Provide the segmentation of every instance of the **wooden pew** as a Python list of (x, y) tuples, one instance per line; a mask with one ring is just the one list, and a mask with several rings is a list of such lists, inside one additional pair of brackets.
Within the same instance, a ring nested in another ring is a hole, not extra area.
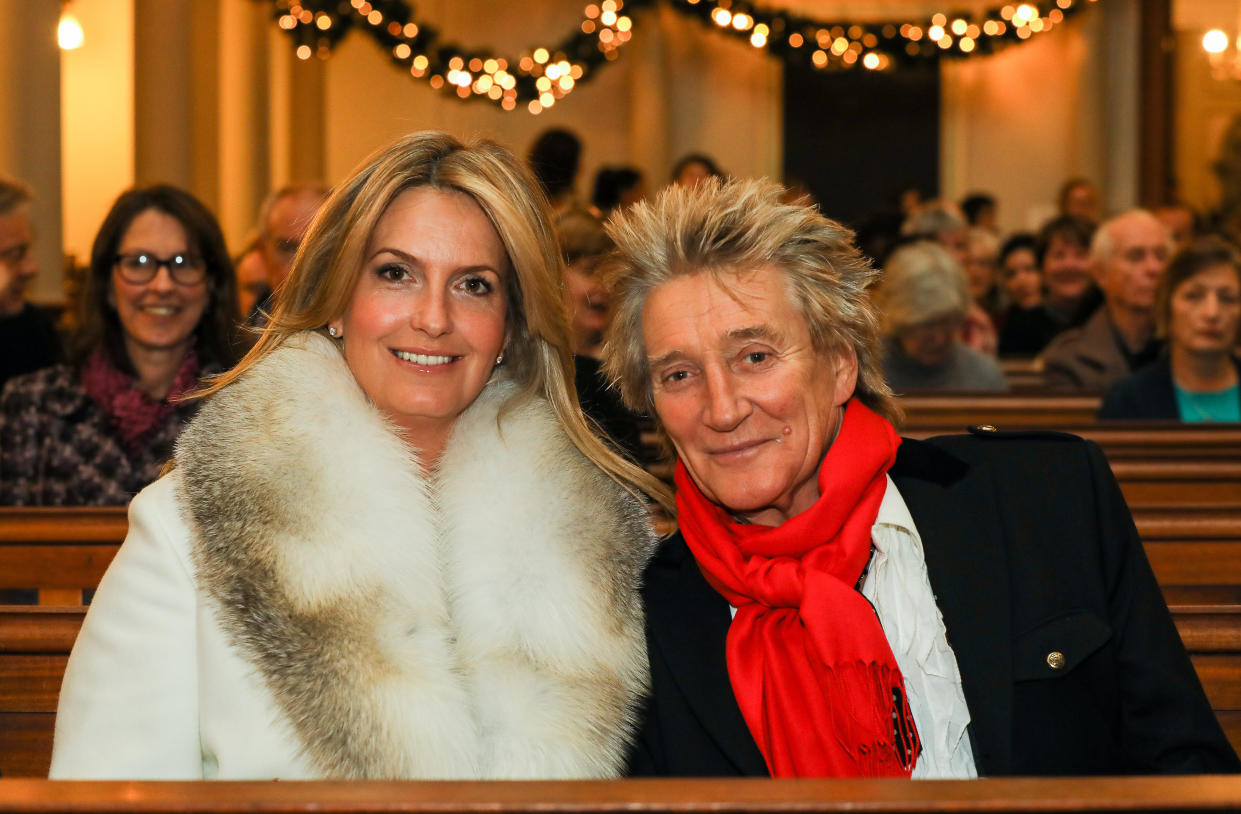
[[(48, 608), (0, 606), (0, 777), (45, 776), (49, 765), (56, 704), (65, 664), (85, 612), (83, 608)], [(1209, 698), (1234, 748), (1241, 747), (1241, 605), (1174, 605), (1170, 609)], [(0, 809), (6, 810), (0, 795)]]
[(915, 781), (888, 779), (783, 780), (740, 778), (577, 781), (405, 782), (327, 781), (301, 782), (113, 782), (71, 783), (43, 780), (0, 780), (0, 799), (9, 814), (48, 814), (53, 811), (80, 814), (191, 814), (474, 814), (671, 814), (794, 814), (880, 812), (887, 814), (962, 814), (966, 812), (1015, 812), (1071, 814), (1078, 812), (1227, 812), (1241, 808), (1241, 777), (1197, 776), (1193, 777), (1021, 778), (951, 781)]
[(1241, 506), (1241, 459), (1225, 460), (1120, 460), (1111, 461), (1111, 468), (1131, 509), (1150, 506)]
[(979, 424), (991, 424), (1003, 429), (1031, 427), (1084, 426), (1095, 422), (1100, 400), (1099, 395), (1056, 394), (955, 393), (922, 393), (899, 397), (898, 402), (905, 412), (904, 427), (937, 434), (962, 432), (967, 427)]
[(0, 777), (27, 776), (46, 776), (50, 763), (55, 711), (61, 683), (68, 657), (85, 613), (85, 608), (45, 608), (29, 606), (0, 606)]
[(39, 604), (56, 605), (77, 605), (82, 603), (81, 591), (95, 588), (127, 532), (127, 516), (125, 507), (87, 508), (47, 507), (7, 507), (0, 510), (0, 589), (20, 589), (39, 588)]

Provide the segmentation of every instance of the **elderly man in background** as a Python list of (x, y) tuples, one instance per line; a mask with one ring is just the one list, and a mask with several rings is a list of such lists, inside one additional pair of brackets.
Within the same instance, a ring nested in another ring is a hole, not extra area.
[(1099, 392), (1158, 357), (1161, 345), (1155, 335), (1154, 314), (1155, 292), (1172, 250), (1171, 240), (1166, 229), (1154, 215), (1144, 210), (1132, 210), (1103, 223), (1096, 232), (1091, 247), (1092, 270), (1104, 298), (1103, 306), (1079, 328), (1069, 330), (1054, 339), (1042, 356), (1047, 382), (1054, 387)]
[[(321, 184), (299, 183), (282, 187), (269, 194), (260, 208), (257, 250), (266, 271), (267, 289), (249, 313), (247, 320), (249, 324), (260, 327), (264, 325), (271, 308), (274, 293), (289, 275), (297, 250), (315, 215), (327, 197), (328, 189)], [(244, 262), (248, 257), (244, 256), (240, 259)]]
[(24, 290), (39, 270), (32, 249), (34, 236), (29, 213), (30, 191), (21, 181), (0, 178), (0, 388), (10, 377), (49, 366), (57, 361), (60, 353), (60, 342), (51, 320), (43, 311), (26, 301)]

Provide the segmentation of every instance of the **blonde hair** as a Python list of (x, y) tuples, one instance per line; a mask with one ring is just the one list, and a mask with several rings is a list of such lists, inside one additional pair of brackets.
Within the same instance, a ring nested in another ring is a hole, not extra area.
[(326, 325), (346, 311), (363, 266), (366, 250), (379, 221), (394, 199), (408, 189), (424, 186), (468, 194), (487, 215), (505, 247), (512, 274), (506, 275), (507, 313), (506, 374), (520, 386), (513, 404), (538, 396), (546, 398), (573, 445), (614, 480), (635, 494), (644, 492), (669, 507), (671, 495), (658, 480), (612, 451), (589, 427), (581, 411), (573, 384), (574, 372), (566, 310), (561, 293), (563, 267), (547, 212), (547, 202), (529, 173), (509, 151), (494, 142), (480, 140), (464, 143), (449, 135), (432, 131), (410, 134), (371, 155), (328, 198), (315, 217), (297, 252), (289, 278), (278, 292), (270, 321), (253, 348), (233, 369), (214, 379), (202, 395), (208, 396), (230, 385), (299, 331), (326, 331)]
[(681, 276), (707, 272), (724, 282), (726, 275), (764, 267), (778, 269), (785, 277), (791, 297), (805, 319), (816, 351), (826, 355), (850, 351), (856, 353), (859, 369), (855, 394), (864, 404), (895, 423), (902, 414), (882, 374), (878, 321), (866, 291), (880, 276), (853, 244), (853, 232), (808, 206), (780, 201), (784, 190), (772, 181), (715, 178), (694, 187), (669, 186), (653, 202), (643, 201), (613, 216), (607, 227), (618, 248), (606, 262), (616, 312), (603, 348), (604, 368), (631, 409), (654, 412), (647, 355), (642, 336), (642, 314), (648, 296), (657, 286)]

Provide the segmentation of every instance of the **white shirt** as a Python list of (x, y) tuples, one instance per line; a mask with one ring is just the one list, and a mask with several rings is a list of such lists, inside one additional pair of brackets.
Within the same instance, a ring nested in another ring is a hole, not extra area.
[(957, 661), (947, 639), (945, 626), (927, 575), (923, 545), (911, 515), (891, 477), (872, 530), (873, 555), (860, 591), (874, 606), (905, 682), (906, 694), (923, 747), (913, 771), (913, 778), (973, 778), (978, 776), (967, 731), (970, 720)]

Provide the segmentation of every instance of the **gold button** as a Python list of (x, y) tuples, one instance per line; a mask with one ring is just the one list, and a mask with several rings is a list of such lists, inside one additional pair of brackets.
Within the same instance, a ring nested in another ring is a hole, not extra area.
[(978, 431), (992, 433), (998, 431), (995, 425), (985, 424), (983, 425), (978, 425), (976, 428)]
[(1064, 668), (1066, 660), (1064, 654), (1058, 651), (1053, 651), (1047, 654), (1046, 661), (1049, 667), (1053, 670), (1060, 670)]

